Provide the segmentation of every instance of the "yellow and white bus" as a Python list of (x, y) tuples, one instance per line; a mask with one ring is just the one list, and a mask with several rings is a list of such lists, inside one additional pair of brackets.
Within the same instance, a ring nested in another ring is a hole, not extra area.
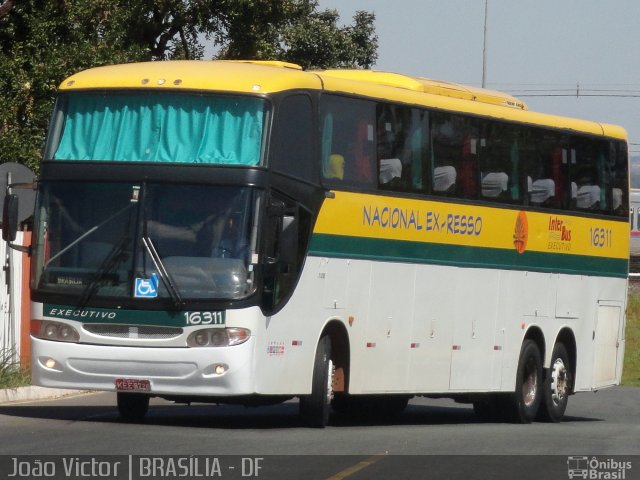
[(619, 384), (622, 369), (629, 246), (629, 196), (626, 133), (620, 127), (530, 112), (518, 99), (496, 92), (384, 72), (343, 70), (307, 71), (283, 62), (175, 61), (100, 67), (75, 74), (62, 82), (52, 118), (39, 180), (32, 251), (32, 365), (34, 382), (43, 386), (117, 391), (119, 412), (130, 421), (144, 417), (152, 395), (182, 402), (268, 404), (299, 396), (301, 415), (310, 426), (326, 426), (331, 408), (339, 413), (386, 415), (401, 412), (412, 396), (449, 397), (472, 404), (480, 415), (508, 415), (520, 423), (543, 417), (556, 422), (563, 416), (569, 395)]
[(630, 159), (630, 227), (631, 231), (630, 248), (630, 256), (629, 277), (640, 277), (640, 158), (636, 157)]

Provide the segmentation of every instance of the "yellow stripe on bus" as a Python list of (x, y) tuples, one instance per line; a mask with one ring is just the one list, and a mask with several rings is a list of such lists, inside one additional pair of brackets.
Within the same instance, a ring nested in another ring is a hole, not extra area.
[(553, 213), (523, 211), (518, 208), (497, 208), (466, 204), (442, 202), (335, 191), (335, 198), (327, 198), (323, 205), (313, 233), (355, 237), (495, 248), (524, 251), (570, 254), (623, 259), (628, 257), (629, 241), (629, 228), (626, 222)]

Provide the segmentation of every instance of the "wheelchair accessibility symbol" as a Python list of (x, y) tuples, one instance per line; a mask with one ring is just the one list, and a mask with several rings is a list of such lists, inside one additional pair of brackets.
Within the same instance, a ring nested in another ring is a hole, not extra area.
[(154, 272), (149, 279), (141, 278), (135, 278), (134, 298), (156, 298), (158, 294), (157, 288), (158, 286), (158, 277)]

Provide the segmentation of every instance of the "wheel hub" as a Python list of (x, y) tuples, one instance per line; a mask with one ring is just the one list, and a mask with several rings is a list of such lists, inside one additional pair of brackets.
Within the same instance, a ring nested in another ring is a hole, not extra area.
[(561, 358), (557, 358), (554, 363), (551, 370), (551, 380), (550, 384), (552, 401), (557, 405), (563, 401), (567, 394), (569, 386), (567, 370), (562, 359)]
[(525, 378), (522, 387), (523, 399), (524, 403), (527, 407), (532, 405), (536, 400), (537, 391), (538, 387), (538, 377), (536, 373), (536, 367), (535, 362), (529, 362), (526, 369)]
[(332, 400), (334, 395), (333, 382), (334, 380), (335, 366), (332, 360), (329, 358), (328, 365), (327, 386), (326, 393), (327, 395), (326, 400), (327, 404), (330, 404)]

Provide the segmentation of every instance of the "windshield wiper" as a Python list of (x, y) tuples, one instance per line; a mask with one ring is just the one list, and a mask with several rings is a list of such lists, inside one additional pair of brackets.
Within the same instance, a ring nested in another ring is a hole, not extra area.
[(129, 256), (125, 253), (125, 249), (130, 241), (130, 237), (126, 234), (111, 250), (96, 270), (95, 274), (90, 282), (84, 289), (79, 301), (78, 308), (83, 309), (86, 305), (91, 297), (94, 295), (98, 288), (100, 283), (105, 276), (110, 273), (125, 260)]
[(98, 224), (92, 227), (77, 238), (61, 250), (46, 261), (43, 268), (46, 268), (51, 262), (59, 257), (68, 251), (84, 239), (120, 215), (126, 211), (131, 208), (134, 203), (130, 203), (123, 208), (112, 215)]
[(170, 295), (176, 308), (180, 308), (184, 307), (185, 303), (175, 282), (166, 268), (153, 243), (149, 237), (145, 235), (146, 236), (142, 236), (142, 242), (152, 261), (162, 281)]

